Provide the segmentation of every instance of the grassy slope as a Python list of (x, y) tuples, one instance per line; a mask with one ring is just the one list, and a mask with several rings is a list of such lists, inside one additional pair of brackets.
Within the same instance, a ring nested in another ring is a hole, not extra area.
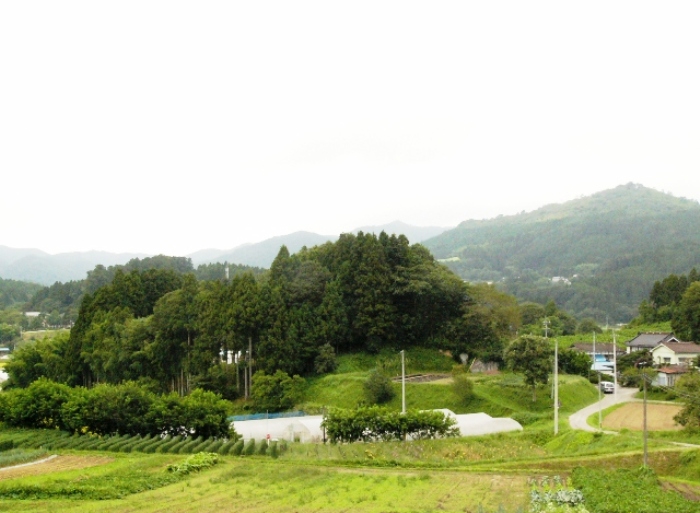
[[(503, 512), (514, 512), (526, 504), (528, 475), (567, 475), (576, 465), (599, 468), (638, 467), (641, 463), (641, 433), (624, 432), (617, 436), (571, 431), (565, 415), (597, 400), (597, 390), (583, 378), (561, 375), (560, 397), (562, 404), (559, 436), (553, 437), (548, 386), (538, 389), (538, 400), (533, 404), (530, 390), (524, 388), (520, 376), (505, 374), (493, 376), (472, 375), (476, 397), (467, 405), (458, 404), (446, 382), (407, 385), (407, 406), (421, 408), (446, 407), (458, 412), (485, 411), (493, 415), (531, 416), (524, 432), (458, 439), (400, 443), (333, 445), (293, 444), (277, 461), (261, 457), (222, 457), (221, 465), (168, 486), (158, 477), (165, 463), (185, 456), (129, 454), (108, 465), (58, 475), (31, 478), (34, 485), (54, 490), (63, 483), (78, 489), (87, 484), (88, 497), (102, 486), (124, 487), (124, 498), (104, 500), (57, 499), (24, 501), (0, 499), (0, 511), (150, 511), (214, 511), (229, 510), (253, 512), (278, 511), (378, 511), (478, 511), (492, 512), (503, 506)], [(377, 361), (367, 356), (343, 356), (339, 372), (313, 380), (308, 393), (310, 404), (354, 408), (362, 399), (362, 384)], [(670, 446), (668, 435), (649, 440), (651, 465), (666, 479), (700, 482), (700, 451)], [(448, 372), (453, 360), (434, 353), (408, 353), (410, 371)], [(133, 480), (137, 487), (148, 487), (148, 476), (155, 472), (154, 490), (129, 494), (127, 483)], [(384, 355), (382, 365), (389, 369), (396, 365), (392, 355)], [(400, 383), (394, 383), (398, 395), (389, 406), (400, 409)]]
[[(537, 401), (533, 403), (531, 390), (525, 387), (521, 376), (506, 373), (495, 375), (468, 375), (474, 382), (475, 397), (468, 403), (462, 404), (452, 392), (449, 379), (434, 383), (406, 383), (406, 408), (431, 409), (447, 408), (457, 413), (485, 412), (493, 416), (509, 416), (520, 414), (549, 417), (551, 411), (550, 386), (539, 386), (537, 392)], [(324, 407), (355, 408), (363, 401), (363, 384), (373, 368), (365, 355), (341, 357), (339, 371), (311, 381), (304, 407), (312, 412)], [(575, 411), (597, 400), (596, 388), (580, 376), (561, 376), (559, 393), (562, 415)], [(449, 372), (453, 363), (451, 358), (443, 356), (436, 351), (430, 356), (423, 351), (413, 356), (409, 350), (408, 357), (414, 362), (421, 361), (419, 355), (430, 363), (422, 372)], [(401, 409), (401, 382), (394, 382), (395, 398), (386, 405), (394, 409)], [(411, 368), (407, 373), (419, 372), (418, 368)], [(392, 363), (387, 361), (387, 366), (391, 367)]]

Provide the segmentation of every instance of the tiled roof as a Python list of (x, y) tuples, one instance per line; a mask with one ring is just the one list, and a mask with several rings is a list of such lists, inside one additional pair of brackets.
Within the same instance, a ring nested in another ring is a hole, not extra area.
[(686, 366), (668, 366), (657, 369), (658, 372), (666, 374), (683, 374), (689, 372), (690, 369)]
[(665, 342), (658, 345), (660, 346), (664, 346), (671, 350), (677, 354), (681, 353), (686, 354), (700, 354), (700, 345), (692, 342)]
[(677, 341), (672, 333), (640, 333), (637, 337), (627, 342), (627, 346), (653, 348), (659, 344), (670, 340)]

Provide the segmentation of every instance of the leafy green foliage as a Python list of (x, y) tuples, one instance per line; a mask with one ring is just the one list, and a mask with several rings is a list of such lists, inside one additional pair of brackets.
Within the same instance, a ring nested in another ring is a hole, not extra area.
[(0, 418), (9, 425), (21, 427), (43, 427), (64, 429), (66, 425), (61, 413), (63, 405), (71, 399), (72, 391), (68, 386), (52, 382), (44, 377), (33, 382), (25, 389), (17, 389), (0, 395)]
[(676, 384), (675, 390), (683, 399), (684, 403), (684, 407), (674, 418), (675, 421), (684, 426), (691, 428), (700, 428), (700, 374), (696, 372), (682, 375)]
[(267, 375), (264, 371), (260, 371), (254, 374), (252, 381), (252, 391), (251, 396), (258, 411), (269, 411), (273, 412), (292, 409), (296, 403), (301, 402), (307, 385), (305, 380), (297, 375), (291, 377), (283, 371), (279, 370), (272, 375)]
[(469, 379), (466, 374), (463, 373), (453, 374), (452, 390), (457, 398), (457, 400), (463, 404), (469, 404), (474, 397), (474, 386), (472, 380)]
[(102, 384), (91, 389), (73, 388), (40, 378), (26, 389), (14, 389), (0, 395), (0, 418), (10, 426), (31, 427), (54, 427), (79, 432), (87, 432), (103, 435), (118, 433), (125, 434), (159, 435), (163, 433), (175, 434), (192, 434), (205, 437), (232, 436), (227, 418), (229, 404), (212, 392), (196, 390), (189, 396), (181, 397), (174, 394), (159, 396), (132, 382), (116, 385)]
[(187, 458), (182, 462), (178, 464), (172, 464), (167, 466), (168, 471), (176, 474), (185, 475), (194, 472), (198, 472), (204, 469), (209, 468), (218, 463), (220, 457), (216, 454), (212, 453), (199, 452)]
[(531, 335), (522, 335), (511, 344), (507, 349), (505, 355), (505, 360), (510, 368), (515, 372), (524, 374), (525, 379), (525, 383), (532, 388), (533, 394), (533, 401), (536, 401), (536, 387), (538, 383), (547, 384), (549, 375), (553, 368), (552, 360), (553, 352), (550, 343), (544, 338)]
[(337, 368), (338, 364), (335, 351), (329, 343), (326, 343), (319, 348), (319, 352), (314, 362), (314, 369), (317, 374), (323, 374), (332, 372)]
[(363, 385), (364, 396), (368, 404), (381, 404), (390, 401), (396, 394), (391, 381), (386, 375), (377, 370), (373, 370)]
[[(700, 252), (700, 207), (696, 201), (681, 199), (633, 184), (620, 187), (558, 205), (549, 205), (533, 212), (481, 221), (468, 221), (424, 243), (439, 259), (458, 258), (444, 264), (467, 281), (491, 281), (523, 301), (532, 301), (543, 304), (552, 299), (565, 310), (580, 318), (591, 317), (603, 323), (608, 315), (611, 321), (628, 321), (636, 315), (637, 306), (646, 297), (654, 282), (671, 273), (685, 272), (698, 264), (697, 256)], [(553, 282), (552, 277), (567, 277), (571, 284)]]
[(560, 372), (577, 375), (588, 376), (591, 368), (592, 362), (591, 358), (585, 353), (571, 349), (565, 349), (558, 352), (558, 363)]
[(572, 472), (572, 479), (575, 486), (582, 491), (589, 509), (598, 513), (665, 513), (669, 512), (688, 513), (697, 512), (697, 503), (685, 499), (677, 493), (662, 490), (654, 472), (648, 468), (608, 470), (578, 467)]
[(322, 424), (326, 430), (326, 434), (331, 442), (347, 442), (385, 440), (404, 440), (408, 437), (416, 439), (457, 436), (458, 432), (453, 418), (445, 416), (442, 412), (409, 410), (405, 414), (374, 406), (350, 410), (332, 409), (325, 417)]

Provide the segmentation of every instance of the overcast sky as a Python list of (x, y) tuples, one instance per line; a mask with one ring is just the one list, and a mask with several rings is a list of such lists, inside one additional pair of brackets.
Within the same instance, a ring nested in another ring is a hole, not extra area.
[(421, 226), (453, 226), (462, 221), (514, 214), (632, 182), (696, 200), (700, 192), (700, 1), (482, 1), (476, 2), (338, 1), (56, 1), (6, 0), (0, 4), (0, 246), (40, 248), (50, 253), (95, 250), (183, 255), (205, 248), (228, 248), (302, 230), (335, 235), (365, 225), (376, 225), (398, 220)]

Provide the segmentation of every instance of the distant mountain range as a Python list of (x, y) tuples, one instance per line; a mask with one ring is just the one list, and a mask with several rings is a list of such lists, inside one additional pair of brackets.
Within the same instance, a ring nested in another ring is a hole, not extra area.
[[(647, 298), (654, 282), (672, 274), (686, 274), (694, 267), (700, 270), (700, 205), (697, 201), (680, 198), (635, 184), (628, 184), (560, 204), (550, 204), (532, 212), (483, 220), (468, 220), (451, 229), (436, 227), (415, 227), (397, 221), (386, 225), (361, 227), (352, 232), (405, 234), (412, 243), (420, 242), (464, 280), (493, 282), (500, 288), (524, 301), (534, 301), (543, 304), (550, 300), (579, 318), (592, 317), (601, 322), (630, 321), (642, 300)], [(14, 249), (0, 246), (0, 278), (47, 284), (83, 279), (97, 264), (108, 266), (128, 263), (130, 259), (150, 256), (142, 254), (116, 254), (96, 252), (50, 255), (36, 249)], [(227, 250), (207, 249), (187, 255), (195, 265), (224, 262), (268, 269), (283, 244), (291, 252), (336, 240), (337, 236), (321, 235), (308, 232), (298, 232)]]
[(700, 205), (697, 201), (680, 198), (635, 184), (628, 184), (561, 204), (548, 205), (532, 212), (486, 220), (471, 220), (422, 243), (440, 260), (467, 281), (492, 281), (520, 299), (544, 303), (553, 298), (559, 307), (580, 316), (594, 317), (599, 321), (628, 321), (633, 317), (640, 302), (648, 296), (654, 282), (672, 274), (686, 274), (694, 267), (700, 268)]
[(37, 249), (22, 249), (0, 246), (0, 278), (17, 280), (49, 285), (58, 281), (65, 282), (84, 279), (87, 272), (93, 269), (100, 264), (106, 267), (125, 263), (134, 258), (143, 258), (149, 255), (134, 253), (123, 253), (117, 254), (99, 251), (62, 253), (53, 255)]
[[(112, 266), (125, 264), (133, 258), (143, 258), (154, 255), (131, 253), (86, 252), (64, 253), (52, 255), (38, 249), (16, 249), (0, 245), (0, 278), (26, 281), (50, 286), (57, 281), (64, 282), (84, 279), (88, 271), (94, 269), (96, 265)], [(330, 236), (301, 231), (286, 235), (274, 237), (258, 243), (246, 244), (229, 250), (209, 249), (201, 250), (185, 256), (191, 259), (194, 266), (207, 263), (226, 262), (264, 268), (269, 267), (283, 245), (287, 246), (290, 253), (295, 253), (305, 246), (310, 247), (337, 240), (338, 236)], [(417, 227), (397, 221), (384, 225), (358, 228), (352, 232), (378, 233), (382, 231), (406, 235), (411, 243), (417, 243), (441, 233), (448, 229), (444, 227)]]

